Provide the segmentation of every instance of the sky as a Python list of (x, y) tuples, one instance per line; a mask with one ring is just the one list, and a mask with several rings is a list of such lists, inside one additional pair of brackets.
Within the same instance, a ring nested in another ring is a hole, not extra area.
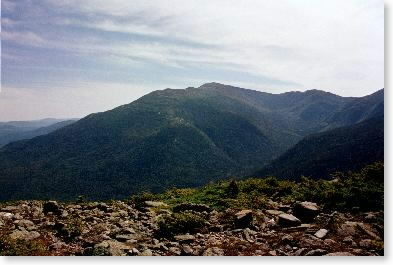
[(318, 89), (327, 91), (343, 96), (362, 96), (370, 94), (384, 87), (384, 4), (382, 0), (226, 0), (82, 0), (1, 0), (1, 70), (0, 121), (41, 119), (49, 117), (60, 118), (79, 118), (95, 112), (105, 111), (130, 102), (156, 89), (196, 87), (208, 82), (216, 82), (273, 93)]

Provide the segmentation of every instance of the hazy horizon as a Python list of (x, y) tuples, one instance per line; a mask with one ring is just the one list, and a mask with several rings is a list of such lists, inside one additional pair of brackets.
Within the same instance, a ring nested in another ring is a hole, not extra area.
[[(95, 112), (92, 112), (85, 115), (83, 115), (79, 117), (44, 117), (28, 120), (23, 119), (19, 120), (1, 120), (0, 118), (0, 122), (4, 122), (4, 123), (8, 122), (29, 121), (37, 121), (49, 119), (62, 120), (78, 120), (83, 118), (91, 114), (108, 111), (123, 105), (125, 105), (123, 104), (111, 108)], [(305, 92), (310, 91), (316, 89), (309, 89), (307, 90), (302, 91), (298, 90), (295, 90), (287, 91), (279, 93), (271, 93), (274, 94), (279, 94), (291, 92)], [(361, 96), (357, 96), (360, 97), (367, 96), (377, 92), (385, 88), (381, 88), (371, 93)], [(266, 92), (264, 91), (257, 90), (250, 88), (242, 88), (244, 89), (253, 90), (261, 92)], [(135, 99), (125, 104), (129, 104), (138, 99), (138, 98)], [(343, 97), (352, 97), (350, 96), (344, 96), (336, 94), (337, 95)], [(163, 90), (168, 89), (168, 88), (164, 88), (162, 89), (157, 89), (159, 90)], [(222, 85), (227, 85), (232, 86), (229, 84), (224, 84)], [(179, 88), (182, 89), (187, 89), (185, 88)], [(323, 91), (325, 90), (321, 90), (319, 91)], [(141, 97), (144, 96), (143, 94)], [(173, 89), (171, 88), (169, 88), (169, 89)], [(324, 91), (327, 92), (329, 91)], [(149, 93), (145, 94), (146, 95)]]
[(98, 0), (69, 0), (17, 1), (3, 0), (1, 6), (2, 22), (0, 121), (35, 120), (46, 118), (81, 118), (91, 113), (102, 112), (133, 101), (150, 92), (167, 88), (181, 89), (191, 86), (197, 87), (209, 81), (272, 93), (317, 89), (343, 96), (364, 96), (384, 88), (384, 2), (379, 0), (318, 1), (284, 0), (279, 2), (265, 1), (225, 1), (225, 5), (220, 1), (156, 1), (152, 2), (119, 0), (110, 1)]

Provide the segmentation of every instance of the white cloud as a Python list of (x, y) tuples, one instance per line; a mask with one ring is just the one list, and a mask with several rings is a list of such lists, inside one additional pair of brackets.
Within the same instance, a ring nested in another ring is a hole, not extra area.
[(25, 44), (33, 46), (40, 46), (42, 45), (46, 42), (43, 38), (36, 34), (32, 32), (27, 32), (7, 31), (2, 31), (1, 34), (1, 39), (3, 40), (12, 41), (21, 44)]
[[(170, 64), (177, 64), (181, 61), (195, 63), (219, 62), (240, 65), (245, 71), (304, 84), (308, 88), (334, 89), (342, 94), (351, 94), (351, 89), (362, 87), (368, 91), (380, 88), (383, 84), (383, 1), (337, 0), (322, 1), (290, 0), (273, 1), (267, 0), (249, 1), (221, 0), (210, 1), (202, 0), (185, 2), (180, 0), (164, 1), (91, 0), (79, 1), (73, 0), (57, 1), (49, 0), (53, 3), (67, 9), (74, 9), (83, 14), (107, 15), (107, 19), (87, 26), (109, 31), (144, 34), (154, 36), (164, 36), (204, 44), (214, 45), (220, 48), (201, 51), (197, 49), (185, 50), (173, 44), (169, 47), (162, 43), (146, 45), (145, 43), (130, 44), (136, 55)], [(357, 73), (362, 77), (357, 81), (350, 77), (346, 81), (344, 73)], [(164, 23), (157, 23), (164, 18)], [(116, 44), (111, 47), (117, 49)]]
[[(211, 77), (175, 76), (171, 77), (175, 82), (163, 83), (159, 80), (155, 85), (141, 84), (135, 95), (142, 95), (156, 88), (197, 86), (204, 82), (215, 81), (277, 93), (289, 90), (321, 89), (345, 96), (359, 96), (368, 94), (384, 86), (384, 28), (383, 0), (282, 0), (278, 1), (264, 0), (158, 0), (154, 1), (136, 0), (46, 0), (42, 1), (28, 1), (28, 5), (34, 5), (29, 16), (20, 16), (19, 20), (5, 17), (1, 20), (6, 26), (0, 37), (10, 42), (66, 52), (75, 56), (92, 58), (98, 62), (132, 68), (145, 67), (150, 64), (175, 67), (181, 69), (196, 66), (211, 69), (229, 70), (227, 80), (222, 76), (210, 80)], [(52, 113), (61, 113), (61, 107), (66, 108), (66, 100), (71, 101), (70, 95), (78, 103), (78, 92), (81, 99), (94, 98), (93, 102), (82, 111), (80, 106), (73, 106), (78, 113), (103, 110), (132, 98), (133, 90), (125, 89), (128, 85), (101, 83), (92, 86), (76, 82), (64, 90), (59, 82), (58, 89), (53, 89), (50, 96), (26, 89), (25, 101), (30, 97), (33, 102), (38, 102), (38, 97), (52, 97), (58, 108), (50, 102), (47, 109), (58, 109)], [(256, 80), (245, 80), (234, 81), (231, 71), (301, 84), (297, 87), (280, 84), (260, 83)], [(17, 2), (3, 0), (3, 8), (15, 12)], [(57, 12), (43, 16), (45, 9), (40, 9), (38, 5), (46, 5)], [(17, 53), (6, 52), (1, 57), (17, 61)], [(108, 93), (106, 86), (116, 88), (122, 93)], [(25, 90), (9, 86), (8, 92)], [(155, 72), (150, 74), (146, 79), (154, 79)], [(56, 27), (69, 29), (57, 32)], [(22, 11), (28, 13), (30, 9), (26, 6)], [(11, 102), (22, 102), (22, 98)]]

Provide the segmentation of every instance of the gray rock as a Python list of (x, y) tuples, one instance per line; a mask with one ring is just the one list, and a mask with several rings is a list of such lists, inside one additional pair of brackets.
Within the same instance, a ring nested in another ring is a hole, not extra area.
[(284, 244), (291, 244), (294, 240), (294, 238), (290, 235), (285, 235), (281, 238), (281, 242)]
[(63, 210), (61, 216), (63, 218), (69, 217), (68, 216), (68, 212), (65, 210)]
[(263, 256), (264, 252), (262, 250), (258, 249), (256, 251), (255, 249), (255, 253), (254, 251), (255, 255), (259, 256)]
[(381, 240), (381, 237), (378, 235), (376, 234), (379, 233), (370, 226), (370, 225), (362, 223), (357, 223), (357, 227), (370, 238), (376, 240)]
[(182, 250), (182, 254), (187, 255), (185, 256), (189, 256), (193, 255), (194, 252), (192, 248), (188, 245), (183, 245)]
[(18, 206), (7, 206), (0, 209), (5, 212), (10, 212), (14, 213), (19, 211), (20, 210)]
[(308, 236), (306, 236), (300, 239), (299, 244), (300, 247), (303, 248), (310, 248), (312, 249), (323, 248), (325, 245), (323, 240), (317, 238), (310, 235)]
[(234, 223), (236, 228), (246, 228), (252, 225), (253, 219), (253, 214), (251, 210), (244, 210), (237, 212), (235, 215), (235, 221)]
[(321, 229), (317, 231), (314, 235), (315, 236), (318, 238), (323, 239), (325, 236), (326, 238), (326, 236), (328, 232), (329, 231), (325, 229)]
[(327, 254), (324, 256), (354, 256), (352, 253), (348, 252), (335, 252)]
[(13, 219), (14, 215), (14, 214), (6, 212), (0, 212), (0, 219), (5, 220), (5, 221)]
[(305, 256), (303, 255), (307, 252), (307, 248), (301, 248), (299, 249), (292, 255), (297, 256)]
[(134, 229), (129, 227), (125, 227), (127, 228), (123, 228), (120, 232), (123, 234), (134, 234), (136, 233)]
[(110, 256), (122, 256), (126, 254), (126, 250), (128, 252), (131, 248), (131, 247), (127, 245), (117, 241), (113, 240), (107, 240), (95, 245), (96, 250), (98, 248), (102, 248), (107, 250)]
[(195, 236), (191, 235), (177, 235), (173, 237), (178, 241), (182, 242), (193, 241), (195, 240)]
[(338, 243), (332, 239), (325, 239), (324, 241), (325, 245), (330, 246), (328, 247), (332, 247)]
[(328, 251), (321, 249), (314, 249), (316, 250), (312, 250), (305, 254), (305, 256), (322, 256), (328, 253), (326, 252)]
[(301, 223), (301, 221), (297, 218), (294, 216), (290, 214), (280, 214), (278, 217), (278, 224), (283, 227), (290, 227), (299, 226)]
[(284, 213), (283, 211), (275, 210), (266, 210), (266, 213), (270, 215), (277, 216)]
[(151, 250), (149, 249), (147, 249), (138, 254), (140, 256), (153, 256), (153, 254)]
[(350, 222), (348, 221), (343, 224), (337, 229), (337, 233), (338, 235), (343, 237), (348, 236), (353, 236), (357, 234), (357, 230), (358, 224), (357, 222)]
[(295, 204), (293, 210), (293, 214), (303, 222), (311, 222), (317, 216), (319, 212), (319, 208), (316, 203), (308, 202), (300, 202)]
[(251, 230), (248, 228), (247, 228), (243, 230), (243, 234), (245, 239), (249, 242), (251, 243), (255, 242), (251, 239), (250, 233), (251, 235)]
[(365, 219), (367, 222), (372, 223), (377, 221), (378, 217), (377, 213), (371, 212), (369, 212), (365, 217)]
[(32, 231), (32, 232), (16, 230), (10, 234), (10, 238), (14, 239), (29, 240), (33, 240), (39, 237), (40, 237), (40, 233), (36, 232), (37, 231)]
[(33, 222), (29, 220), (23, 219), (21, 220), (19, 220), (14, 222), (18, 227), (22, 227), (30, 231), (36, 229), (36, 228)]
[(22, 220), (23, 218), (21, 214), (20, 213), (16, 213), (13, 218), (17, 220)]
[(134, 248), (132, 248), (129, 253), (133, 254), (134, 255), (138, 255), (140, 253), (138, 249)]
[(360, 247), (363, 248), (369, 249), (372, 248), (373, 244), (373, 241), (369, 239), (364, 239), (360, 241), (359, 244)]
[(209, 248), (204, 251), (203, 256), (224, 256), (224, 250), (220, 248), (216, 247), (211, 247), (213, 248)]
[(136, 238), (135, 237), (133, 234), (118, 234), (120, 235), (116, 235), (115, 238), (117, 240), (121, 242), (125, 242)]
[(275, 250), (271, 250), (273, 251), (269, 251), (268, 254), (271, 256), (277, 256), (277, 251)]
[(169, 251), (172, 255), (180, 256), (181, 254), (181, 250), (177, 247), (171, 247), (170, 246)]

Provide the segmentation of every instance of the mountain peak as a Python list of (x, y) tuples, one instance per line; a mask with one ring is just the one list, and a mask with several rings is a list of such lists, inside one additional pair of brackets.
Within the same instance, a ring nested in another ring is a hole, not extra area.
[(199, 88), (202, 89), (220, 88), (228, 87), (228, 85), (223, 84), (216, 82), (209, 82), (211, 83), (206, 83), (200, 86)]

